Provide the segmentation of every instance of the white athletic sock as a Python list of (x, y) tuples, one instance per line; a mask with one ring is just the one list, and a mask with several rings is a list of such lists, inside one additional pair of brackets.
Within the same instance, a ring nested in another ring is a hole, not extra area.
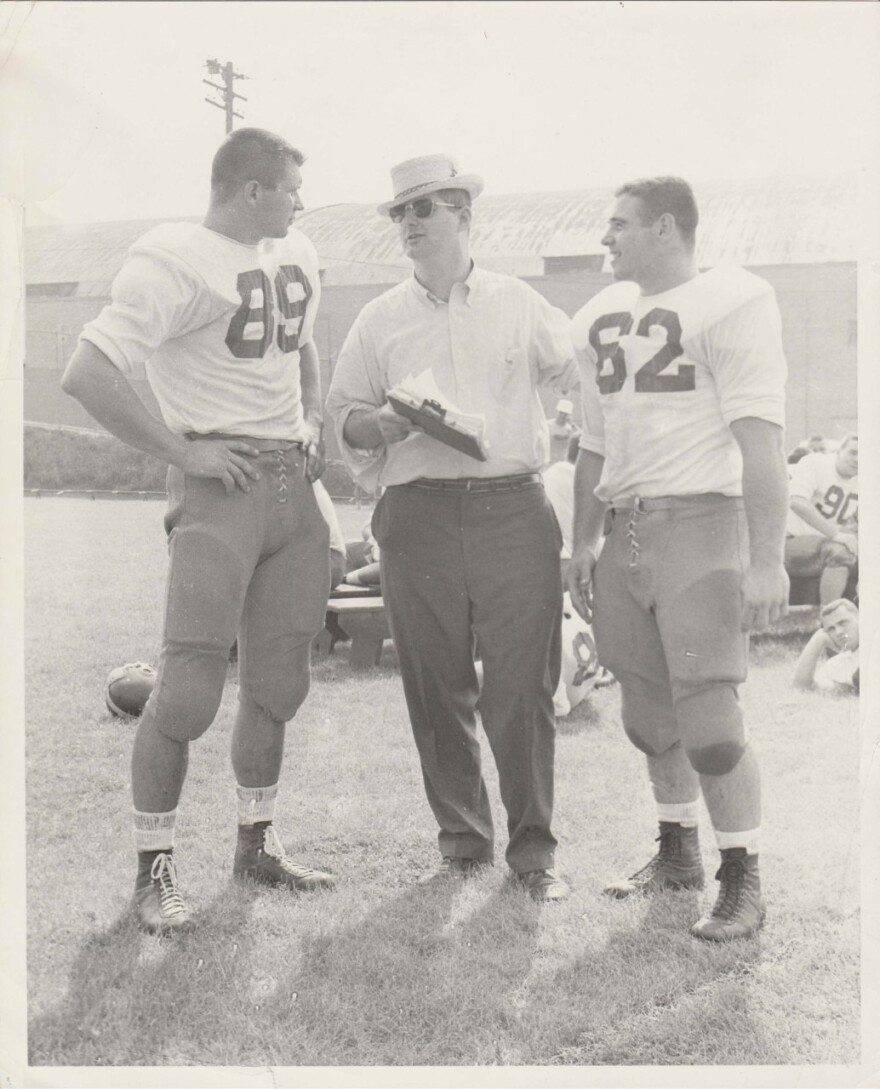
[(699, 817), (699, 803), (698, 799), (690, 802), (676, 803), (668, 803), (656, 802), (658, 820), (662, 822), (677, 823), (685, 827), (697, 827)]
[(177, 808), (171, 811), (163, 813), (149, 813), (133, 810), (134, 826), (134, 843), (137, 851), (167, 851), (173, 848), (174, 831), (177, 813)]
[(748, 854), (757, 854), (759, 846), (760, 826), (753, 829), (734, 832), (725, 832), (715, 829), (715, 835), (719, 850), (724, 850), (736, 848), (745, 848)]
[(251, 826), (258, 822), (269, 821), (273, 820), (278, 787), (277, 783), (270, 786), (251, 788), (236, 785), (237, 796), (238, 824)]

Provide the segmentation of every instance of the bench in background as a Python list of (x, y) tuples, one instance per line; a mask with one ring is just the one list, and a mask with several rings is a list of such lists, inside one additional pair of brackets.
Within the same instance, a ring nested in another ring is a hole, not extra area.
[(351, 640), (350, 663), (355, 669), (378, 665), (381, 657), (384, 641), (391, 637), (384, 611), (384, 604), (379, 587), (350, 586), (343, 584), (332, 591), (328, 602), (325, 627), (316, 640), (317, 650), (331, 654), (340, 637), (340, 628)]

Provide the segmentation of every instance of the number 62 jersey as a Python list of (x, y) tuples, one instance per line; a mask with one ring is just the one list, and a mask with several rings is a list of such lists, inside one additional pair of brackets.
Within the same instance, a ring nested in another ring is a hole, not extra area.
[(198, 224), (168, 223), (152, 229), (135, 243), (114, 282), (111, 303), (83, 329), (82, 337), (95, 345), (130, 379), (147, 377), (168, 428), (176, 433), (216, 433), (291, 440), (306, 438), (301, 401), (299, 348), (311, 340), (320, 294), (318, 259), (312, 243), (293, 228), (284, 239), (266, 239), (256, 245), (242, 244)]
[(767, 282), (741, 268), (731, 267), (711, 269), (665, 292), (643, 296), (636, 282), (620, 281), (601, 291), (575, 315), (571, 329), (580, 367), (584, 425), (580, 446), (606, 458), (596, 496), (606, 502), (633, 496), (653, 497), (713, 492), (733, 496), (742, 495), (742, 459), (729, 425), (740, 418), (757, 417), (783, 426), (786, 367), (782, 346), (780, 317), (773, 290)]

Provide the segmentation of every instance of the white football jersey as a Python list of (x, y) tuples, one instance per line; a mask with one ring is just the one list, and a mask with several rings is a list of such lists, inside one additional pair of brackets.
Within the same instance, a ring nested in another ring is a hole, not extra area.
[[(789, 493), (791, 497), (798, 497), (810, 503), (829, 521), (841, 530), (856, 531), (858, 526), (858, 475), (846, 478), (839, 475), (836, 468), (837, 455), (816, 452), (807, 455), (791, 467)], [(818, 531), (790, 510), (786, 528), (787, 535), (815, 535)]]
[(162, 224), (135, 242), (112, 287), (112, 302), (84, 328), (81, 336), (96, 345), (127, 377), (148, 379), (168, 428), (176, 433), (218, 433), (293, 440), (306, 438), (301, 401), (299, 347), (311, 341), (320, 294), (318, 259), (312, 243), (293, 228), (285, 239), (267, 239), (256, 245), (242, 244), (197, 224)]
[(564, 596), (562, 630), (562, 650), (560, 679), (554, 697), (554, 712), (557, 717), (564, 717), (592, 691), (600, 675), (601, 669), (598, 660), (595, 643), (590, 625), (573, 609), (568, 591)]
[(859, 653), (857, 649), (853, 651), (846, 650), (828, 658), (817, 667), (814, 676), (814, 682), (817, 688), (830, 691), (842, 688), (854, 688), (854, 675), (859, 666)]
[(733, 496), (742, 495), (742, 458), (729, 425), (740, 418), (757, 417), (783, 426), (786, 367), (782, 346), (780, 316), (772, 288), (767, 282), (744, 270), (732, 267), (709, 270), (666, 292), (644, 296), (635, 282), (617, 282), (596, 295), (573, 317), (572, 334), (580, 366), (584, 421), (580, 447), (604, 455), (605, 463), (596, 496), (607, 502), (630, 496), (653, 497), (713, 492)]

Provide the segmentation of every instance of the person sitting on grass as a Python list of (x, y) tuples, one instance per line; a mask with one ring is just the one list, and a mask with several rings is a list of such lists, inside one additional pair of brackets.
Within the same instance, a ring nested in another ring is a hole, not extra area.
[(378, 586), (380, 582), (379, 546), (373, 536), (371, 519), (367, 519), (362, 528), (361, 539), (346, 542), (346, 573), (343, 581), (349, 585)]
[(813, 634), (801, 653), (796, 665), (793, 683), (797, 688), (840, 692), (859, 691), (859, 609), (849, 600), (841, 598), (829, 603), (820, 610), (821, 627)]

